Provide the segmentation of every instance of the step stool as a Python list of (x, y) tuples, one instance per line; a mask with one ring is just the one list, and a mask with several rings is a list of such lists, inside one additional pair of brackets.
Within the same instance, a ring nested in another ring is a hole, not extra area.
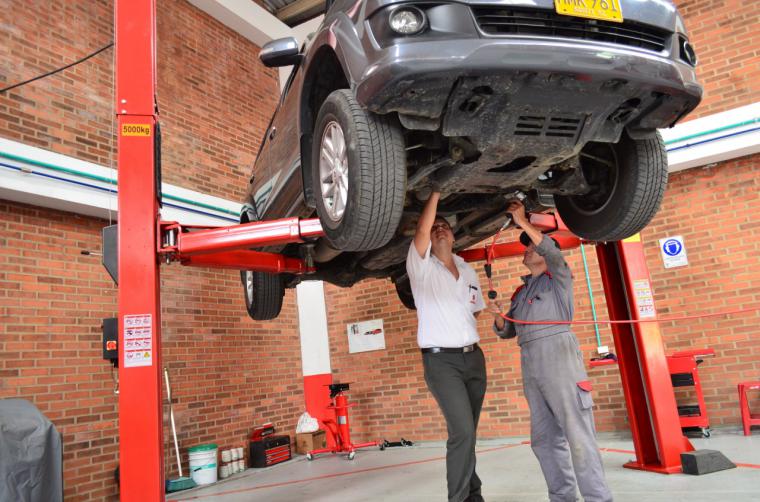
[(750, 433), (750, 429), (752, 425), (756, 425), (760, 426), (760, 414), (753, 414), (750, 412), (749, 403), (747, 396), (747, 390), (760, 390), (760, 381), (754, 381), (752, 382), (744, 382), (738, 384), (739, 399), (744, 435), (749, 437)]
[(709, 421), (706, 409), (703, 392), (699, 376), (698, 367), (705, 357), (716, 355), (714, 349), (710, 348), (681, 351), (670, 355), (666, 358), (671, 378), (671, 382), (674, 388), (685, 387), (692, 387), (697, 403), (677, 406), (681, 429), (699, 428), (704, 438), (710, 437)]

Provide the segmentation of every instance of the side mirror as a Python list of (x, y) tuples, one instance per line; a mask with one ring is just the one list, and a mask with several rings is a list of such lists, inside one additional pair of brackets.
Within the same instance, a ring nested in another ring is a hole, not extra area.
[(279, 67), (299, 64), (302, 58), (298, 46), (296, 39), (293, 37), (288, 37), (271, 41), (265, 44), (259, 54), (259, 58), (266, 67)]

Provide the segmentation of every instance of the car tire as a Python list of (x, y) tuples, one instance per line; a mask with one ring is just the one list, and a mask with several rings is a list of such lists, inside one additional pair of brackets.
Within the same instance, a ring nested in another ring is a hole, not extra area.
[(412, 292), (410, 282), (408, 276), (405, 275), (394, 282), (397, 294), (399, 299), (404, 306), (408, 309), (412, 310), (416, 310), (416, 306), (414, 298)]
[(667, 185), (667, 156), (664, 144), (658, 131), (654, 136), (643, 139), (633, 139), (624, 132), (617, 144), (589, 143), (580, 153), (581, 168), (588, 183), (593, 187), (600, 187), (595, 191), (584, 195), (554, 196), (556, 207), (563, 221), (571, 231), (581, 238), (592, 241), (618, 241), (640, 232), (657, 213)]
[(363, 109), (349, 90), (342, 89), (332, 92), (321, 106), (316, 122), (312, 153), (312, 179), (317, 211), (327, 240), (333, 248), (343, 251), (365, 251), (381, 247), (393, 237), (401, 217), (405, 196), (406, 172), (405, 151), (401, 129), (393, 116), (376, 115)]
[(279, 314), (282, 308), (284, 293), (284, 284), (281, 276), (276, 274), (271, 274), (255, 271), (240, 271), (243, 286), (244, 296), (247, 311), (249, 316), (255, 320), (268, 320), (275, 319)]

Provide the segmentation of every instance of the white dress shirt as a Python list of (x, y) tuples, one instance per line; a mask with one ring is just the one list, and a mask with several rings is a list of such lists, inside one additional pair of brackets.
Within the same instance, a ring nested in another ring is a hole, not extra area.
[(459, 273), (459, 279), (455, 277), (438, 258), (431, 254), (431, 246), (429, 242), (425, 255), (421, 257), (412, 241), (407, 257), (406, 266), (417, 310), (418, 322), (418, 343), (421, 348), (438, 347), (459, 348), (479, 342), (475, 318), (473, 314), (486, 308), (476, 271), (460, 257), (454, 254), (454, 261)]

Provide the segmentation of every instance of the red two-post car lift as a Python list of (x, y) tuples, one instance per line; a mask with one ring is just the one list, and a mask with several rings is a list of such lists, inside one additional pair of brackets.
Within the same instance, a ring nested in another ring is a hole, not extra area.
[[(161, 261), (178, 261), (185, 265), (296, 273), (309, 272), (303, 260), (249, 250), (253, 247), (301, 241), (323, 235), (318, 221), (291, 219), (245, 224), (215, 229), (189, 229), (178, 224), (160, 221), (156, 172), (156, 59), (155, 0), (117, 0), (115, 4), (116, 106), (118, 121), (118, 250), (120, 490), (121, 501), (164, 501), (164, 479), (162, 426), (159, 268)], [(612, 326), (636, 457), (627, 467), (665, 473), (680, 472), (680, 453), (694, 449), (680, 431), (679, 419), (660, 332), (656, 323), (620, 324)], [(596, 245), (611, 320), (642, 319), (656, 315), (641, 240), (636, 236), (625, 241)], [(545, 229), (557, 230), (564, 247), (577, 241), (551, 215), (533, 215), (533, 221)], [(494, 247), (494, 258), (522, 254), (517, 242)], [(486, 252), (479, 250), (462, 253), (467, 260), (484, 260)]]

